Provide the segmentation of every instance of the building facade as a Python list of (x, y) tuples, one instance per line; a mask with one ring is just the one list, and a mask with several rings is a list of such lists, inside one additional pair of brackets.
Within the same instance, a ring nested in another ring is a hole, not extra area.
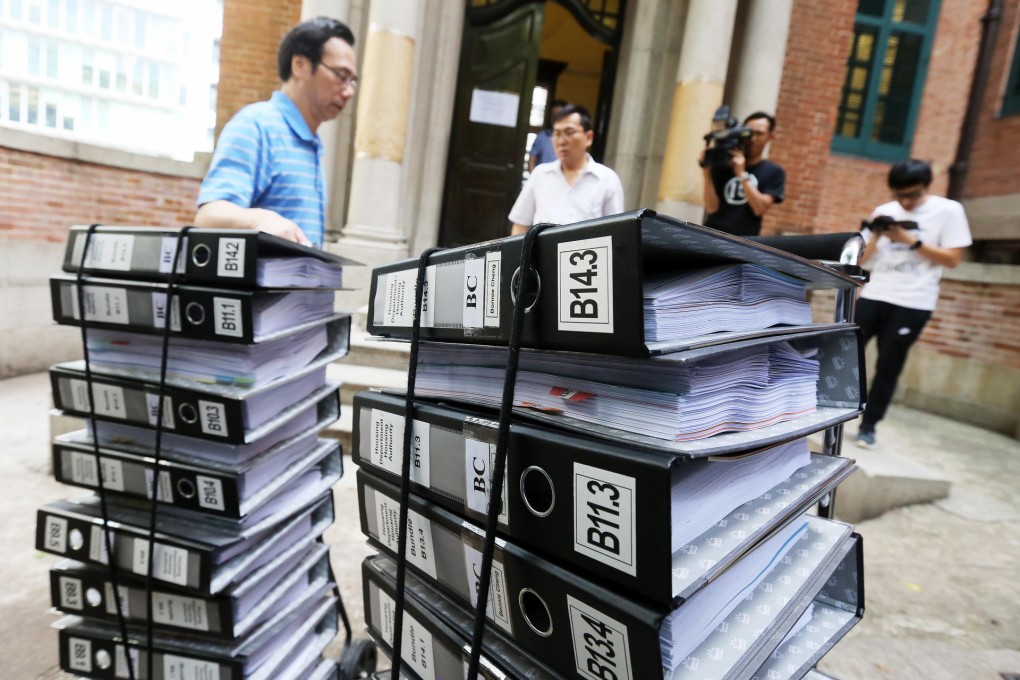
[[(1020, 178), (1001, 151), (1020, 141), (1020, 91), (1017, 84), (1018, 0), (545, 0), (286, 0), (224, 0), (216, 129), (243, 105), (266, 97), (277, 86), (274, 55), (279, 38), (299, 18), (328, 13), (349, 22), (357, 36), (362, 84), (352, 106), (321, 131), (327, 150), (329, 246), (370, 265), (416, 254), (426, 247), (479, 241), (506, 233), (506, 214), (522, 179), (529, 135), (540, 129), (541, 104), (558, 97), (585, 104), (596, 116), (595, 156), (615, 169), (624, 183), (627, 209), (646, 207), (692, 221), (702, 220), (701, 173), (696, 161), (715, 109), (725, 102), (738, 117), (759, 109), (777, 112), (777, 137), (768, 153), (788, 170), (787, 200), (768, 213), (766, 230), (794, 233), (853, 231), (874, 206), (888, 198), (885, 178), (891, 161), (915, 156), (934, 162), (937, 193), (953, 191), (966, 205), (977, 241), (969, 261), (945, 275), (941, 305), (908, 363), (899, 395), (904, 402), (1017, 436), (1020, 395), (1020, 325), (1016, 302), (1020, 301)], [(190, 220), (203, 162), (152, 161), (84, 145), (46, 146), (28, 132), (0, 128), (0, 171), (9, 179), (0, 190), (0, 239), (15, 264), (62, 237), (66, 224), (84, 222), (183, 224)], [(41, 368), (39, 361), (12, 360), (26, 342), (0, 341), (0, 373)], [(353, 277), (364, 289), (343, 299), (348, 309), (366, 304), (367, 268)], [(0, 274), (2, 296), (39, 273)], [(24, 332), (24, 309), (5, 315), (12, 339)], [(32, 296), (0, 297), (4, 310)], [(106, 181), (124, 188), (106, 195)]]

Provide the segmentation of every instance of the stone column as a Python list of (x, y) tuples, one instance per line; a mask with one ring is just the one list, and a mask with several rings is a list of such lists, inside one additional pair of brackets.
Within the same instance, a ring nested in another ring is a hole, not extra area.
[(703, 213), (702, 172), (696, 162), (704, 145), (703, 136), (709, 130), (714, 111), (722, 102), (738, 0), (691, 0), (686, 18), (662, 174), (659, 186), (657, 211), (686, 220), (701, 223)]
[[(323, 169), (326, 204), (326, 235), (338, 233), (343, 223), (343, 215), (348, 177), (350, 142), (353, 131), (353, 111), (356, 98), (338, 118), (321, 125), (318, 132), (324, 148)], [(344, 22), (355, 32), (356, 43), (364, 39), (351, 22), (351, 4), (349, 0), (303, 0), (301, 6), (301, 21), (323, 16), (334, 18)]]
[(373, 0), (369, 12), (369, 29), (364, 41), (364, 55), (361, 65), (362, 84), (359, 89), (355, 139), (355, 158), (352, 173), (347, 223), (342, 232), (343, 238), (354, 238), (392, 245), (395, 249), (406, 248), (407, 235), (399, 220), (402, 195), (402, 171), (409, 125), (416, 39), (418, 34), (420, 1)]
[(755, 111), (761, 110), (774, 115), (777, 107), (793, 5), (793, 0), (771, 0), (767, 2), (752, 2), (748, 5), (739, 57), (731, 81), (731, 109), (734, 115), (742, 118)]

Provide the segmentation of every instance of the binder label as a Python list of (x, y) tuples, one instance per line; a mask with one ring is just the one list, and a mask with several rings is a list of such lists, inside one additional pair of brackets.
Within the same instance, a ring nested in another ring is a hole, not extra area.
[(46, 550), (60, 554), (65, 554), (67, 547), (67, 534), (68, 524), (67, 519), (51, 515), (46, 515), (45, 525), (44, 545)]
[[(465, 438), (465, 497), (468, 508), (483, 514), (487, 513), (490, 494), (492, 465), (495, 455), (495, 445), (490, 444), (469, 438)], [(507, 496), (507, 478), (504, 474), (500, 513), (498, 519), (500, 524), (508, 526), (507, 508), (505, 500)]]
[[(85, 319), (89, 321), (96, 321), (108, 323), (129, 324), (127, 291), (123, 289), (100, 286), (84, 286)], [(70, 288), (71, 294), (72, 317), (77, 320), (81, 318), (78, 295), (76, 286), (72, 284)]]
[[(94, 406), (96, 414), (122, 419), (126, 419), (126, 410), (123, 391), (122, 387), (94, 382), (92, 393), (94, 400)], [(81, 412), (89, 412), (88, 390), (86, 381), (77, 379), (70, 379), (72, 403), (75, 410)]]
[[(153, 324), (154, 328), (161, 329), (165, 328), (166, 321), (167, 301), (167, 293), (154, 292), (152, 295), (152, 304)], [(178, 333), (181, 329), (180, 304), (180, 298), (176, 295), (171, 298), (170, 310), (171, 330)]]
[(559, 243), (557, 247), (558, 318), (557, 327), (559, 331), (614, 333), (613, 314), (613, 270), (612, 237), (606, 236), (596, 238)]
[(500, 327), (500, 294), (501, 272), (501, 251), (486, 252), (485, 259), (485, 292), (484, 327)]
[[(108, 564), (109, 560), (109, 553), (107, 549), (106, 537), (101, 526), (93, 526), (90, 531), (89, 550), (89, 559), (100, 564)], [(109, 536), (111, 544), (115, 545), (116, 538), (114, 534), (110, 532)]]
[[(503, 566), (493, 558), (491, 570), (490, 585), (486, 607), (486, 614), (488, 618), (511, 635), (513, 634), (507, 589)], [(469, 545), (464, 543), (465, 567), (471, 605), (476, 608), (478, 599), (477, 594), (481, 576), (482, 554)]]
[(225, 408), (223, 404), (202, 400), (198, 400), (201, 425), (201, 429), (203, 433), (223, 437), (228, 436)]
[[(149, 426), (156, 426), (159, 415), (159, 401), (158, 394), (146, 392), (147, 414)], [(170, 396), (165, 395), (163, 399), (162, 420), (164, 429), (175, 429), (175, 422), (173, 412), (173, 403)]]
[(220, 668), (218, 663), (168, 654), (163, 654), (163, 680), (221, 680)]
[[(112, 583), (106, 582), (104, 585), (106, 608), (108, 614), (113, 615), (117, 615), (117, 603), (114, 599)], [(130, 600), (128, 590), (125, 586), (120, 586), (117, 590), (119, 594), (118, 598), (120, 606), (120, 610), (125, 618), (130, 617), (130, 610), (129, 606)]]
[(576, 672), (583, 677), (593, 680), (633, 680), (630, 656), (628, 634), (626, 626), (569, 595), (567, 601), (575, 658)]
[[(128, 235), (94, 233), (89, 241), (89, 248), (86, 254), (84, 264), (86, 268), (122, 271), (130, 271), (131, 264), (134, 236)], [(82, 251), (85, 247), (86, 235), (81, 233), (76, 240), (71, 262), (75, 265), (82, 261)]]
[[(153, 549), (156, 558), (153, 567), (153, 578), (159, 580), (181, 585), (188, 585), (188, 553), (186, 549), (178, 548), (154, 542)], [(149, 547), (148, 539), (135, 538), (133, 541), (132, 572), (141, 575), (146, 575), (148, 571)]]
[[(170, 474), (166, 471), (160, 471), (158, 480), (157, 491), (157, 500), (164, 502), (173, 503), (173, 493)], [(148, 499), (152, 498), (153, 469), (144, 469), (145, 483), (145, 494)]]
[[(410, 666), (422, 680), (435, 680), (435, 665), (433, 645), (433, 638), (430, 632), (426, 629), (405, 610), (402, 619), (401, 659)], [(378, 606), (381, 621), (379, 628), (384, 640), (392, 647), (395, 629), (395, 601), (386, 593), (379, 589)]]
[[(437, 578), (436, 565), (430, 521), (412, 510), (408, 510), (406, 556), (409, 563), (427, 574), (433, 579)], [(398, 549), (399, 531), (399, 516), (400, 508), (398, 502), (376, 493), (376, 518), (380, 541), (389, 549), (396, 553)]]
[(223, 489), (221, 480), (216, 478), (197, 474), (196, 479), (198, 490), (198, 500), (200, 507), (224, 512), (225, 508)]
[(217, 275), (222, 277), (243, 278), (245, 274), (245, 240), (241, 238), (220, 238), (218, 243), (217, 266)]
[(82, 591), (82, 581), (77, 578), (65, 577), (61, 576), (58, 581), (60, 606), (64, 609), (83, 610)]
[(91, 672), (92, 668), (92, 663), (91, 640), (79, 638), (69, 638), (68, 642), (69, 646), (68, 652), (69, 668), (76, 671)]
[(243, 325), (241, 313), (241, 300), (231, 298), (213, 297), (214, 329), (216, 334), (232, 337), (243, 337)]
[(170, 273), (173, 266), (174, 259), (178, 241), (180, 241), (180, 253), (177, 258), (177, 273), (185, 273), (187, 257), (186, 259), (188, 240), (187, 236), (180, 238), (174, 236), (162, 237), (159, 260), (159, 273)]
[(635, 478), (580, 464), (574, 463), (574, 524), (575, 528), (574, 543), (575, 551), (633, 576), (636, 572), (634, 511), (633, 513)]
[(483, 328), (484, 301), (485, 291), (485, 261), (477, 257), (469, 257), (464, 260), (464, 286), (462, 295), (463, 303), (463, 329)]
[[(70, 456), (70, 477), (76, 483), (91, 487), (99, 487), (99, 481), (96, 466), (96, 455), (75, 451), (71, 451)], [(102, 476), (102, 481), (104, 489), (116, 491), (124, 491), (123, 467), (121, 461), (105, 458), (100, 458), (100, 465)]]
[[(371, 463), (397, 476), (401, 475), (402, 456), (405, 418), (403, 416), (373, 408), (371, 418)], [(413, 482), (426, 487), (430, 487), (430, 429), (428, 424), (414, 419), (412, 430), (410, 478)]]
[(127, 664), (128, 660), (128, 653), (130, 656), (131, 662), (135, 675), (140, 674), (140, 664), (139, 666), (140, 653), (140, 649), (129, 649), (126, 655), (124, 645), (117, 644), (115, 648), (116, 663), (115, 664), (115, 676), (119, 678), (130, 677)]
[[(379, 277), (379, 287), (383, 292), (383, 315), (378, 321), (381, 326), (412, 327), (417, 275), (417, 269), (395, 271)], [(436, 298), (436, 265), (426, 267), (423, 289), (420, 323), (421, 327), (430, 328), (434, 326)]]
[(209, 631), (209, 622), (206, 601), (201, 599), (175, 595), (163, 592), (153, 592), (153, 620), (157, 623), (195, 630)]

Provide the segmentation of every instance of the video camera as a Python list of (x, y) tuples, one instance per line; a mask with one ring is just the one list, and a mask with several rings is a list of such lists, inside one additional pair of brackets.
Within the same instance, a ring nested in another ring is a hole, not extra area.
[(704, 158), (700, 166), (721, 169), (730, 168), (731, 159), (730, 150), (740, 148), (753, 135), (753, 128), (741, 125), (737, 119), (731, 117), (728, 105), (723, 105), (717, 108), (712, 120), (712, 131), (705, 135), (706, 148)]
[(892, 227), (897, 226), (906, 230), (918, 230), (918, 225), (916, 221), (898, 221), (889, 216), (883, 215), (878, 215), (870, 222), (864, 220), (861, 224), (861, 229), (867, 228), (874, 233), (880, 233), (888, 230)]

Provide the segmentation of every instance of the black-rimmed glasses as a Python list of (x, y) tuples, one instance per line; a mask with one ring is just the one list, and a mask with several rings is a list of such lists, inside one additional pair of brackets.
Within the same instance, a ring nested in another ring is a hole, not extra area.
[(358, 78), (345, 68), (339, 68), (330, 66), (324, 63), (320, 62), (320, 65), (332, 73), (341, 83), (345, 87), (351, 87), (351, 89), (356, 90), (358, 85)]

